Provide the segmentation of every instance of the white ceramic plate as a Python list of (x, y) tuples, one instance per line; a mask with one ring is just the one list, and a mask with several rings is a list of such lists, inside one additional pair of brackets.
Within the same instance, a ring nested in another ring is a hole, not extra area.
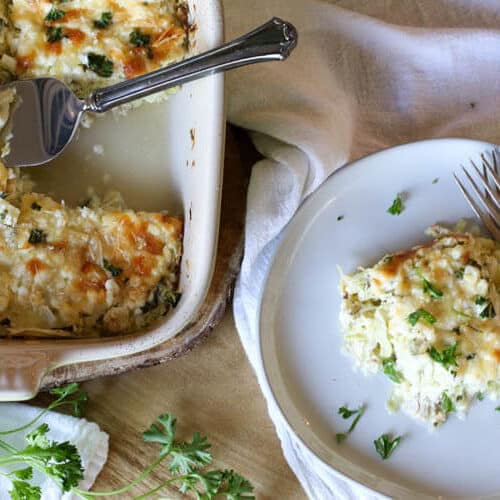
[[(494, 147), (486, 143), (457, 139), (439, 139), (405, 145), (383, 151), (356, 162), (334, 174), (305, 202), (287, 228), (269, 274), (260, 312), (260, 339), (265, 371), (270, 388), (285, 418), (300, 440), (325, 463), (337, 471), (380, 492), (399, 498), (446, 497), (481, 497), (500, 494), (500, 414), (494, 410), (495, 402), (485, 401), (473, 405), (465, 422), (453, 417), (437, 431), (432, 432), (403, 413), (391, 415), (384, 409), (391, 383), (382, 375), (367, 377), (354, 370), (350, 359), (341, 354), (342, 336), (338, 319), (340, 303), (338, 265), (346, 272), (353, 272), (358, 265), (372, 265), (385, 254), (426, 241), (424, 229), (436, 222), (452, 225), (462, 218), (472, 218), (471, 211), (454, 184), (452, 174), (460, 165)], [(340, 406), (356, 407), (365, 402), (367, 409), (356, 429), (342, 445), (337, 445), (334, 433), (346, 431), (350, 423), (336, 414)], [(389, 460), (383, 462), (373, 448), (374, 439), (387, 432), (404, 436), (402, 443)], [(408, 193), (404, 212), (398, 217), (386, 212), (398, 191)]]

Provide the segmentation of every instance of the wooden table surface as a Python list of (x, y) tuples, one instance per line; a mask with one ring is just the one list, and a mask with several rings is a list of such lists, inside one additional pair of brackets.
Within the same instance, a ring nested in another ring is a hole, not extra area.
[[(187, 354), (164, 365), (134, 371), (119, 375), (99, 378), (82, 384), (90, 395), (85, 417), (98, 423), (110, 436), (110, 451), (108, 461), (95, 486), (96, 490), (114, 489), (135, 477), (156, 458), (157, 448), (142, 441), (141, 434), (159, 414), (169, 412), (177, 416), (180, 435), (188, 438), (196, 430), (206, 435), (213, 446), (214, 464), (215, 468), (232, 468), (253, 482), (257, 499), (306, 499), (305, 494), (283, 458), (280, 445), (254, 374), (239, 341), (229, 308), (222, 321), (203, 343)], [(160, 484), (160, 472), (151, 476), (143, 485), (150, 487)], [(164, 490), (162, 497), (177, 498), (173, 490)]]

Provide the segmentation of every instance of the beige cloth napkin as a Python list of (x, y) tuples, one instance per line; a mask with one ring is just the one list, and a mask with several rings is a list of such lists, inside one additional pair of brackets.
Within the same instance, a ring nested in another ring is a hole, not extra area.
[(286, 63), (269, 63), (237, 70), (227, 76), (228, 115), (229, 121), (253, 131), (254, 143), (266, 158), (254, 166), (249, 188), (246, 227), (245, 257), (235, 293), (234, 310), (240, 337), (258, 377), (287, 459), (309, 496), (315, 499), (371, 497), (370, 493), (327, 469), (297, 441), (278, 412), (264, 379), (258, 345), (257, 310), (266, 274), (276, 246), (276, 239), (305, 196), (318, 187), (328, 174), (346, 162), (391, 145), (431, 137), (462, 136), (497, 142), (500, 138), (500, 124), (497, 117), (500, 106), (500, 1), (491, 0), (224, 0), (227, 39), (235, 37), (275, 15), (293, 22), (299, 30), (299, 46)]

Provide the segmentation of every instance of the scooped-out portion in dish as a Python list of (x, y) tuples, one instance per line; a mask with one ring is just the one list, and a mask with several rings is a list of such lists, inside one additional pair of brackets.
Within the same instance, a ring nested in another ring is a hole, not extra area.
[(442, 424), (452, 412), (463, 418), (472, 401), (486, 397), (500, 399), (500, 243), (465, 232), (453, 232), (434, 225), (429, 231), (434, 238), (432, 243), (386, 256), (372, 267), (363, 269), (352, 275), (342, 275), (340, 285), (342, 296), (340, 319), (344, 334), (344, 351), (365, 374), (382, 372), (392, 381), (392, 391), (386, 407), (391, 411), (403, 410), (411, 416), (435, 426)]
[(182, 246), (183, 223), (181, 218), (159, 213), (136, 212), (122, 208), (119, 195), (115, 194), (101, 200), (94, 196), (81, 207), (69, 208), (47, 196), (33, 192), (29, 179), (0, 164), (0, 336), (47, 337), (99, 336), (131, 333), (150, 324), (176, 306), (179, 299), (178, 284)]
[(67, 82), (77, 94), (83, 97), (95, 88), (106, 86), (155, 70), (184, 58), (189, 50), (191, 26), (186, 2), (179, 0), (125, 0), (68, 0), (55, 2), (50, 0), (3, 0), (0, 4), (1, 23), (0, 34), (0, 75), (3, 81), (42, 76), (52, 76)]

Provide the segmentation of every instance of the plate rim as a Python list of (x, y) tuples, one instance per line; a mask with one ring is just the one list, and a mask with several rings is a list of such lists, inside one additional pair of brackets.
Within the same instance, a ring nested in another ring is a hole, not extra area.
[[(344, 467), (338, 468), (321, 457), (306, 440), (286, 414), (271, 382), (270, 369), (264, 344), (264, 333), (272, 332), (270, 321), (265, 319), (266, 314), (270, 308), (268, 299), (272, 296), (280, 293), (274, 289), (272, 280), (274, 268), (279, 260), (284, 258), (286, 244), (291, 238), (290, 234), (301, 215), (314, 200), (333, 180), (339, 173), (350, 167), (388, 152), (419, 147), (426, 144), (447, 143), (452, 142), (479, 146), (485, 150), (498, 148), (496, 144), (486, 141), (460, 137), (445, 137), (441, 138), (431, 138), (407, 142), (387, 147), (354, 160), (343, 165), (327, 176), (319, 186), (304, 198), (294, 214), (281, 231), (277, 245), (266, 272), (263, 283), (262, 293), (257, 310), (258, 347), (262, 365), (263, 381), (275, 407), (287, 428), (306, 450), (310, 453), (328, 470), (341, 479), (352, 482), (369, 492), (374, 492), (384, 496), (398, 498), (394, 495), (400, 494), (409, 499), (431, 499), (436, 497), (421, 491), (412, 490), (407, 487), (385, 478), (377, 477), (374, 473), (351, 461)], [(475, 496), (476, 499), (489, 499), (498, 498), (497, 494)], [(290, 401), (292, 406), (295, 406), (291, 397), (286, 396)]]

